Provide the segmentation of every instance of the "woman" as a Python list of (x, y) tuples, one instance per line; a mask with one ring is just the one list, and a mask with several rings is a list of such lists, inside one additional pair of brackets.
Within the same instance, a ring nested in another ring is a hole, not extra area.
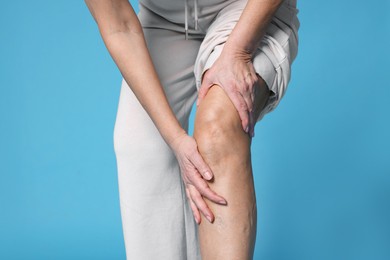
[[(122, 84), (114, 132), (114, 145), (117, 161), (121, 212), (127, 259), (221, 259), (252, 259), (256, 233), (256, 202), (252, 174), (250, 147), (255, 123), (277, 106), (283, 96), (290, 78), (290, 67), (297, 53), (299, 22), (297, 18), (296, 0), (140, 0), (140, 11), (137, 17), (128, 0), (85, 0), (97, 24), (106, 46), (123, 76)], [(193, 138), (187, 135), (188, 120), (192, 104), (198, 96), (197, 109)]]

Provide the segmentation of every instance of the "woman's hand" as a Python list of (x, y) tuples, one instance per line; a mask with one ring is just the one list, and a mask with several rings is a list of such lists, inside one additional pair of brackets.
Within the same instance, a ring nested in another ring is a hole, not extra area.
[(214, 219), (214, 215), (208, 207), (203, 198), (204, 197), (216, 203), (226, 205), (227, 203), (225, 199), (211, 190), (205, 180), (211, 180), (213, 177), (212, 171), (204, 161), (197, 148), (196, 140), (184, 133), (175, 139), (170, 145), (174, 152), (179, 163), (182, 176), (186, 189), (187, 196), (189, 200), (196, 222), (199, 224), (201, 220), (200, 212), (212, 223)]
[(227, 94), (237, 110), (241, 120), (244, 131), (253, 137), (254, 133), (254, 126), (255, 122), (253, 114), (255, 92), (257, 88), (258, 78), (252, 63), (252, 58), (250, 54), (240, 51), (227, 51), (223, 50), (221, 54), (210, 69), (205, 72), (202, 80), (202, 84), (199, 91), (197, 105), (201, 102), (206, 95), (210, 87), (215, 84), (219, 85)]
[(208, 90), (213, 84), (217, 84), (225, 90), (238, 112), (242, 122), (243, 129), (253, 137), (255, 120), (253, 113), (253, 107), (255, 91), (257, 91), (258, 79), (252, 63), (252, 57), (266, 31), (266, 26), (268, 25), (276, 11), (283, 2), (283, 0), (272, 0), (254, 1), (248, 1), (237, 23), (225, 43), (221, 54), (214, 64), (204, 75), (199, 92), (198, 105), (205, 96)]

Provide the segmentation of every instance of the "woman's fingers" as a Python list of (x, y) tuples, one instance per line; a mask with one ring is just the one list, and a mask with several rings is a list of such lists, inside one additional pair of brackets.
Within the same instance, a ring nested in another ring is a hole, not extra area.
[(252, 115), (254, 103), (254, 92), (258, 79), (255, 69), (250, 61), (251, 57), (242, 56), (242, 52), (238, 56), (229, 54), (225, 55), (223, 51), (211, 68), (204, 72), (200, 89), (199, 89), (197, 105), (203, 100), (211, 86), (218, 85), (223, 89), (229, 97), (237, 111), (241, 120), (243, 130), (247, 133), (253, 136), (254, 120)]
[(204, 77), (200, 88), (198, 92), (197, 106), (199, 106), (200, 102), (203, 100), (211, 86), (212, 86), (209, 82), (206, 77)]
[(239, 92), (235, 91), (229, 90), (227, 91), (226, 91), (233, 104), (238, 112), (240, 118), (242, 123), (243, 130), (247, 133), (249, 133), (249, 127), (250, 129), (249, 122), (249, 110), (246, 102), (242, 95)]
[(250, 92), (246, 91), (247, 92), (243, 92), (243, 94), (242, 94), (246, 104), (248, 111), (247, 109), (248, 121), (248, 129), (247, 133), (251, 136), (252, 136), (253, 122), (253, 116), (252, 118), (253, 110), (253, 105), (252, 96)]
[(212, 190), (210, 188), (204, 179), (201, 178), (199, 174), (193, 174), (190, 178), (189, 176), (190, 183), (188, 184), (192, 184), (198, 191), (201, 195), (216, 203), (226, 205), (227, 203), (225, 199)]
[(212, 172), (208, 165), (207, 165), (198, 151), (196, 142), (194, 138), (187, 135), (183, 135), (178, 138), (175, 143), (171, 146), (178, 160), (181, 169), (182, 177), (186, 187), (191, 187), (190, 193), (186, 190), (195, 219), (199, 223), (201, 218), (198, 209), (212, 222), (214, 216), (203, 199), (204, 197), (215, 203), (225, 205), (227, 204), (226, 200), (210, 189), (205, 179), (209, 180), (212, 179)]
[(220, 86), (226, 93), (232, 102), (236, 109), (238, 113), (242, 123), (243, 130), (248, 134), (251, 127), (249, 119), (249, 113), (253, 107), (253, 103), (251, 95), (251, 91), (249, 91), (253, 88), (249, 84), (243, 83), (247, 85), (241, 85), (236, 82), (234, 83), (227, 81), (223, 83), (217, 80), (213, 81), (209, 81), (210, 74), (208, 70), (203, 78), (204, 80), (198, 94), (198, 102), (200, 103), (207, 93), (209, 89), (213, 84), (209, 83), (214, 81), (214, 84)]
[[(188, 185), (188, 187), (191, 199), (196, 206), (208, 220), (208, 221), (212, 223), (214, 220), (214, 216), (201, 195), (197, 189), (193, 186), (192, 185)], [(200, 220), (200, 215), (199, 218)]]
[(187, 197), (189, 201), (191, 209), (192, 209), (195, 220), (198, 223), (196, 224), (200, 224), (201, 220), (200, 213), (196, 205), (193, 201), (188, 187), (186, 187), (186, 191)]
[(202, 176), (203, 178), (207, 180), (211, 180), (213, 177), (212, 171), (211, 170), (208, 165), (207, 165), (198, 151), (197, 149), (196, 152), (193, 153), (190, 159), (192, 164), (194, 165), (197, 170)]
[[(210, 189), (208, 185), (205, 180), (210, 180), (214, 177), (210, 168), (203, 159), (198, 150), (196, 149), (189, 158), (190, 161), (195, 168), (195, 170), (188, 177), (191, 184), (195, 186), (202, 195), (210, 200), (220, 204), (226, 204), (226, 200)], [(201, 173), (200, 177), (198, 173)]]
[(254, 128), (256, 121), (255, 123), (254, 112), (252, 112), (254, 111), (250, 112), (249, 116), (250, 122), (250, 127), (251, 125), (249, 132), (249, 133), (251, 137), (254, 137)]

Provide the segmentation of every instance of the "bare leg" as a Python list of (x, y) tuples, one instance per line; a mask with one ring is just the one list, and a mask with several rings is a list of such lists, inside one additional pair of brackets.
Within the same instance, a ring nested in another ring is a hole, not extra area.
[[(227, 200), (228, 206), (218, 205), (207, 200), (206, 202), (216, 217), (212, 224), (203, 215), (199, 230), (199, 235), (202, 258), (204, 260), (224, 260), (235, 259), (239, 260), (252, 259), (256, 235), (256, 223), (257, 216), (256, 201), (252, 173), (250, 146), (251, 138), (242, 130), (241, 121), (235, 108), (226, 94), (219, 86), (214, 85), (209, 91), (206, 97), (198, 107), (195, 123), (194, 136), (198, 144), (199, 151), (211, 168), (214, 174), (214, 179), (209, 183), (210, 187)], [(269, 91), (261, 77), (257, 91), (255, 103), (255, 118), (260, 112), (269, 96)]]

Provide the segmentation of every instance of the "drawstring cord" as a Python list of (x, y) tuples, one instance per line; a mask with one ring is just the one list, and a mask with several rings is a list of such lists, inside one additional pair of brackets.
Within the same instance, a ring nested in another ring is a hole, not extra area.
[(188, 0), (185, 0), (185, 38), (187, 41), (188, 37)]
[[(187, 41), (188, 37), (188, 0), (185, 0), (185, 38)], [(197, 0), (194, 0), (194, 7), (195, 25), (195, 30), (198, 30), (198, 5)]]
[(197, 0), (194, 0), (194, 7), (195, 11), (194, 9), (195, 21), (195, 30), (198, 30), (198, 7)]

